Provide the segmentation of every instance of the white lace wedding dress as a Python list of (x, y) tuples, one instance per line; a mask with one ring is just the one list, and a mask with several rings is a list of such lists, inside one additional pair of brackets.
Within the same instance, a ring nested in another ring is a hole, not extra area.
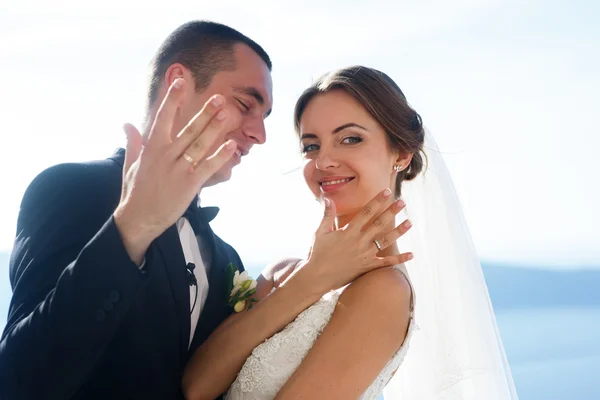
[[(333, 313), (342, 290), (337, 290), (329, 293), (303, 312), (282, 330), (255, 348), (245, 363), (225, 397), (226, 400), (266, 400), (273, 399), (298, 367), (328, 323)], [(407, 352), (409, 340), (416, 328), (413, 315), (414, 309), (414, 293), (413, 293), (409, 326), (407, 335), (402, 346), (391, 359), (373, 382), (360, 398), (362, 400), (374, 400), (381, 392), (403, 360)]]

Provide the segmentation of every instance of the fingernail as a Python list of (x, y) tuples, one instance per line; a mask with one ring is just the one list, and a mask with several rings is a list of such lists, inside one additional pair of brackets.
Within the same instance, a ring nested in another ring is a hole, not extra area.
[(219, 95), (215, 95), (211, 101), (211, 103), (214, 107), (218, 107), (224, 103), (224, 99), (223, 97)]
[(221, 110), (216, 116), (215, 118), (220, 121), (224, 120), (227, 116), (227, 112), (225, 110)]
[(408, 260), (412, 260), (414, 257), (413, 253), (409, 253), (407, 257)]
[(396, 206), (399, 210), (401, 209), (405, 206), (405, 202), (402, 200), (397, 200), (396, 202)]
[(412, 226), (412, 222), (410, 220), (406, 220), (404, 223), (404, 225), (406, 228), (410, 228)]
[(391, 190), (388, 188), (387, 188), (383, 191), (383, 195), (385, 199), (386, 198), (390, 196), (391, 194)]
[(174, 82), (173, 84), (174, 88), (179, 89), (182, 87), (183, 87), (184, 81), (184, 79), (182, 78), (177, 78)]
[(326, 208), (330, 207), (331, 203), (331, 202), (328, 198), (324, 198), (323, 202), (324, 202)]
[(225, 148), (228, 150), (232, 150), (237, 147), (237, 145), (235, 141), (231, 140), (226, 143)]

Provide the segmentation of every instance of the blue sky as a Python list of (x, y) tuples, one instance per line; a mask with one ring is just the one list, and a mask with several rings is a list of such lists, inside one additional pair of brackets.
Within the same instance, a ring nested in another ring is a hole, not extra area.
[(384, 70), (396, 80), (438, 141), (450, 169), (481, 257), (488, 260), (566, 266), (591, 265), (600, 263), (600, 243), (598, 237), (600, 190), (595, 183), (600, 170), (594, 160), (600, 144), (600, 129), (595, 118), (600, 107), (599, 4), (589, 1), (461, 1), (337, 2), (310, 1), (290, 5), (272, 1), (205, 3), (184, 0), (169, 4), (108, 1), (99, 6), (70, 1), (48, 3), (27, 1), (0, 5), (0, 74), (3, 144), (0, 148), (0, 173), (4, 188), (0, 201), (0, 250), (11, 248), (19, 201), (29, 181), (44, 168), (55, 163), (108, 157), (113, 149), (123, 144), (122, 122), (140, 123), (142, 117), (146, 66), (161, 39), (178, 25), (193, 18), (211, 19), (230, 24), (260, 42), (271, 55), (274, 64), (275, 108), (267, 123), (268, 144), (256, 149), (235, 171), (233, 181), (203, 193), (204, 204), (218, 204), (222, 210), (213, 227), (251, 262), (264, 262), (305, 252), (321, 214), (304, 185), (299, 172), (289, 172), (301, 165), (291, 121), (294, 100), (310, 82), (326, 71), (351, 64), (363, 64)]

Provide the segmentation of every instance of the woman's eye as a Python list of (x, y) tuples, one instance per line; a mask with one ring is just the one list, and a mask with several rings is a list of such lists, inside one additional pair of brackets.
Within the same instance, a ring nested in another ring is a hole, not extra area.
[(307, 153), (313, 151), (318, 150), (319, 146), (315, 144), (308, 144), (304, 146), (303, 145), (302, 151), (303, 153)]
[(354, 144), (362, 142), (362, 138), (358, 137), (347, 137), (342, 140), (342, 143), (350, 144)]

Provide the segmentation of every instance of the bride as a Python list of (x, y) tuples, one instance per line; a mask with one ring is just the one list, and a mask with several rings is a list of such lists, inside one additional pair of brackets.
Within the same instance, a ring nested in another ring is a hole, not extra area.
[[(225, 399), (374, 399), (385, 389), (385, 399), (517, 399), (516, 394), (479, 263), (448, 173), (432, 139), (425, 131), (419, 114), (409, 106), (403, 93), (393, 80), (380, 71), (360, 66), (343, 69), (324, 76), (302, 94), (296, 105), (294, 122), (305, 161), (304, 178), (315, 197), (323, 200), (336, 215), (335, 229), (344, 229), (370, 199), (384, 188), (389, 188), (389, 202), (399, 198), (389, 212), (396, 212), (409, 203), (404, 229), (415, 227), (397, 243), (389, 243), (384, 236), (377, 241), (381, 256), (400, 254), (403, 248), (410, 248), (416, 258), (408, 264), (379, 269), (363, 275), (347, 286), (327, 294), (303, 312), (282, 330), (257, 345), (242, 365), (219, 368), (217, 340), (209, 340), (195, 353), (186, 370), (182, 385), (188, 399), (212, 398), (229, 386)], [(258, 281), (256, 300), (260, 300), (285, 284), (286, 279), (304, 264), (299, 260), (286, 260), (264, 270)], [(219, 328), (212, 335), (219, 336)]]

